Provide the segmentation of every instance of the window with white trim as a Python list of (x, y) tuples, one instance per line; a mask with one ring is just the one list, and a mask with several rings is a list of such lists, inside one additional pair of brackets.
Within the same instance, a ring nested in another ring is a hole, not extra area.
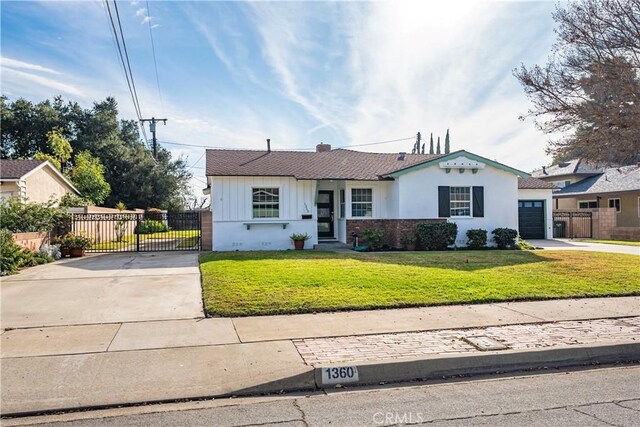
[(471, 217), (471, 187), (450, 187), (450, 217)]
[(621, 208), (620, 198), (611, 198), (609, 199), (608, 200), (608, 206), (611, 208), (615, 208), (616, 212), (620, 214)]
[(253, 188), (252, 195), (252, 206), (253, 218), (279, 218), (279, 188)]
[(580, 209), (597, 208), (598, 206), (597, 201), (593, 200), (594, 201), (579, 201), (578, 204), (578, 208)]
[(351, 191), (351, 204), (352, 202), (351, 211), (351, 217), (372, 217), (372, 189), (368, 188), (353, 188)]

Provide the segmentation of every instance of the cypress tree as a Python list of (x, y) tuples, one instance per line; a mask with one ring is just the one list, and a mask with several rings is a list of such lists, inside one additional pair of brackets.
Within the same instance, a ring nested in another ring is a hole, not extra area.
[(441, 154), (440, 137), (438, 137), (437, 143), (437, 147), (436, 154)]
[(424, 142), (422, 146), (421, 154), (425, 154), (425, 148), (426, 144)]
[(433, 135), (431, 132), (430, 143), (430, 147), (429, 154), (434, 154), (434, 144)]
[(450, 141), (449, 130), (448, 128), (446, 133), (445, 140), (445, 147), (444, 145), (445, 154), (449, 154), (450, 152)]

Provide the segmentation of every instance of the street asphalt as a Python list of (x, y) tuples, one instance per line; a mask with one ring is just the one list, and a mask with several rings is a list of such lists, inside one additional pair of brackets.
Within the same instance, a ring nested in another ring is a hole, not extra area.
[(312, 426), (386, 426), (404, 424), (426, 425), (443, 427), (464, 426), (613, 426), (636, 427), (640, 425), (640, 365), (632, 365), (573, 371), (546, 371), (518, 376), (501, 376), (449, 382), (409, 383), (403, 386), (379, 386), (374, 389), (335, 389), (325, 393), (313, 393), (251, 398), (226, 399), (114, 409), (4, 420), (3, 426), (45, 425), (53, 427), (160, 426)]

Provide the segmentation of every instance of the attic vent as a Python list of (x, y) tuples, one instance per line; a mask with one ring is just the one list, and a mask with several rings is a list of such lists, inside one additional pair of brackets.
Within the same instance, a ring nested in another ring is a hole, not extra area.
[(398, 157), (397, 160), (402, 161), (404, 161), (405, 160), (406, 152), (400, 152)]

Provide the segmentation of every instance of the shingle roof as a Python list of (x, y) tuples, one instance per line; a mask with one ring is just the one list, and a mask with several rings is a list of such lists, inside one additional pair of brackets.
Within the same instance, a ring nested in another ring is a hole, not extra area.
[(18, 179), (25, 175), (37, 167), (41, 165), (45, 161), (39, 160), (0, 160), (0, 179)]
[(554, 189), (559, 188), (551, 183), (542, 180), (537, 178), (518, 178), (518, 189)]
[(569, 175), (593, 175), (602, 173), (603, 168), (594, 166), (580, 159), (575, 159), (573, 160), (546, 167), (542, 169), (533, 171), (531, 175), (536, 178), (557, 177)]
[(397, 153), (373, 153), (361, 152), (343, 149), (335, 149), (327, 152), (265, 151), (241, 150), (215, 150), (209, 149), (206, 153), (206, 175), (211, 176), (290, 176), (299, 179), (334, 179), (357, 180), (379, 180), (386, 174), (437, 158), (444, 155), (406, 154), (403, 160), (398, 160), (401, 156)]
[(636, 165), (631, 166), (625, 166), (617, 168), (611, 168), (605, 169), (601, 175), (590, 177), (573, 184), (567, 186), (558, 191), (554, 192), (554, 196), (564, 196), (584, 194), (605, 193), (628, 191), (640, 191), (640, 167)]

